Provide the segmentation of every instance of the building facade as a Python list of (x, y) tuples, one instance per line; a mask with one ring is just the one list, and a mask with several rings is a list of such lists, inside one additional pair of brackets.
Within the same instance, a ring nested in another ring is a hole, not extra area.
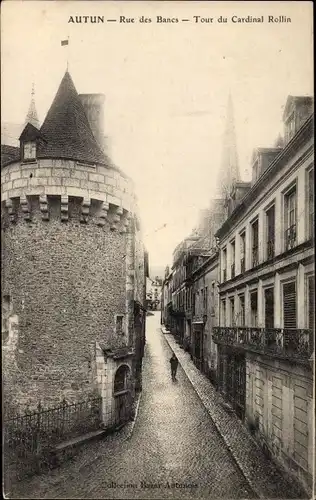
[(214, 250), (206, 254), (197, 249), (193, 249), (187, 253), (186, 266), (186, 282), (185, 305), (186, 328), (184, 344), (191, 354), (194, 363), (212, 382), (216, 382), (217, 359), (217, 355), (216, 351), (217, 347), (212, 338), (213, 328), (218, 325), (218, 295), (217, 291), (218, 281), (218, 251)]
[(172, 298), (172, 305), (170, 313), (172, 317), (172, 332), (175, 336), (178, 342), (186, 348), (188, 347), (185, 341), (186, 324), (185, 315), (185, 309), (186, 305), (185, 301), (186, 293), (186, 258), (188, 250), (199, 238), (196, 236), (190, 236), (181, 242), (175, 249), (173, 253), (173, 263), (171, 268), (172, 272), (172, 282), (171, 286)]
[(314, 446), (313, 427), (313, 367), (314, 345), (314, 216), (313, 99), (306, 97), (288, 97), (284, 112), (284, 147), (255, 150), (253, 157), (253, 177), (251, 186), (237, 184), (227, 205), (227, 219), (216, 234), (219, 240), (220, 258), (219, 298), (220, 302), (219, 327), (215, 329), (213, 338), (218, 347), (217, 376), (219, 388), (234, 408), (238, 416), (247, 423), (263, 446), (286, 468), (296, 474), (307, 489), (311, 487), (313, 468), (312, 450)]
[(152, 279), (148, 277), (146, 281), (146, 299), (147, 309), (156, 310), (160, 310), (161, 308), (162, 283), (162, 279), (157, 276), (153, 279)]
[(161, 304), (161, 324), (164, 325), (167, 330), (170, 331), (172, 324), (172, 317), (171, 313), (172, 309), (172, 282), (173, 274), (170, 270), (168, 265), (165, 271), (165, 275), (164, 279), (162, 283)]
[[(145, 277), (148, 267), (143, 246), (135, 196), (132, 182), (105, 154), (102, 139), (103, 98), (99, 95), (79, 96), (68, 70), (62, 80), (54, 100), (41, 127), (37, 127), (28, 121), (20, 137), (20, 148), (4, 148), (1, 170), (2, 206), (2, 278), (4, 389), (4, 400), (6, 405), (35, 407), (40, 401), (45, 405), (54, 405), (64, 398), (70, 402), (75, 402), (96, 393), (103, 397), (104, 419), (112, 418), (117, 408), (132, 400), (141, 383), (141, 363), (145, 338)], [(34, 118), (34, 102), (30, 108)]]
[(173, 255), (172, 278), (173, 299), (171, 328), (179, 342), (189, 352), (196, 366), (207, 375), (212, 382), (216, 383), (217, 365), (217, 347), (212, 338), (213, 328), (218, 325), (219, 311), (218, 288), (219, 270), (219, 256), (215, 234), (227, 217), (227, 199), (234, 183), (240, 180), (232, 100), (229, 95), (223, 139), (222, 163), (211, 199), (208, 207), (200, 211), (196, 228), (192, 231), (191, 235), (181, 242), (175, 250)]

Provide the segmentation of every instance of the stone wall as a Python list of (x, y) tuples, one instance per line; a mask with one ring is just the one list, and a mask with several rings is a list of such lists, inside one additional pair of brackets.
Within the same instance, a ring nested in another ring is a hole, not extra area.
[(74, 196), (98, 200), (121, 207), (128, 211), (133, 211), (135, 200), (132, 181), (124, 177), (114, 169), (103, 166), (82, 164), (73, 160), (55, 159), (39, 159), (33, 163), (24, 163), (17, 162), (1, 168), (1, 199), (5, 200), (23, 195), (45, 195)]
[(313, 470), (313, 459), (312, 455), (313, 445), (313, 386), (312, 371), (298, 365), (294, 366), (282, 361), (262, 358), (248, 353), (246, 364), (247, 379), (246, 384), (246, 419), (254, 424), (256, 428), (256, 435), (259, 440), (284, 467), (295, 474), (306, 488), (311, 488), (311, 481)]
[[(48, 218), (44, 218), (39, 196), (29, 196), (26, 200), (27, 211), (19, 198), (13, 199), (11, 208), (3, 210), (3, 225), (2, 242), (3, 258), (2, 293), (12, 300), (12, 314), (17, 318), (18, 330), (14, 353), (10, 349), (10, 356), (14, 358), (16, 368), (9, 372), (5, 385), (11, 393), (17, 394), (18, 403), (23, 404), (30, 400), (34, 404), (40, 400), (50, 405), (65, 397), (69, 400), (75, 400), (85, 396), (93, 390), (90, 344), (96, 341), (113, 345), (126, 345), (126, 336), (117, 337), (115, 333), (115, 314), (125, 315), (126, 271), (125, 266), (126, 238), (124, 217), (119, 218), (110, 210), (108, 214), (110, 221), (100, 225), (100, 203), (92, 199), (85, 224), (82, 218), (82, 199), (69, 197), (67, 205), (67, 219), (60, 220), (63, 213), (62, 197), (49, 195), (46, 200)], [(111, 230), (113, 222), (117, 230)]]

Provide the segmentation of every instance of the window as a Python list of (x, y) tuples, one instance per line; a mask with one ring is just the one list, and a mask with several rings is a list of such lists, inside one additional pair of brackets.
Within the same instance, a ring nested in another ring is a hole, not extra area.
[(286, 140), (287, 142), (291, 140), (295, 133), (295, 118), (294, 111), (290, 116), (286, 122)]
[(268, 209), (266, 213), (267, 233), (267, 246), (266, 250), (267, 254), (267, 258), (268, 260), (274, 257), (275, 253), (275, 206), (273, 205)]
[(117, 370), (115, 375), (114, 384), (114, 394), (119, 392), (126, 391), (128, 388), (128, 382), (130, 370), (128, 366), (126, 365), (121, 365)]
[(286, 194), (284, 199), (285, 203), (285, 212), (284, 216), (285, 220), (285, 250), (288, 250), (292, 248), (296, 245), (296, 186), (291, 191)]
[(34, 142), (25, 142), (23, 146), (23, 159), (26, 160), (35, 159), (36, 157), (36, 143)]
[(255, 267), (259, 264), (258, 241), (259, 241), (258, 226), (258, 219), (252, 223), (252, 266)]
[(257, 291), (253, 291), (255, 292), (251, 292), (250, 296), (251, 314), (251, 326), (253, 327), (257, 327), (258, 325), (258, 296)]
[(234, 278), (235, 276), (235, 241), (234, 239), (231, 243), (231, 278)]
[(239, 326), (244, 326), (245, 324), (245, 299), (244, 295), (239, 295)]
[(227, 249), (225, 248), (222, 253), (223, 259), (222, 265), (223, 273), (223, 281), (226, 281), (227, 277)]
[(292, 329), (297, 327), (296, 301), (296, 285), (297, 284), (294, 282), (283, 284), (283, 323), (285, 329)]
[(308, 192), (307, 196), (308, 210), (308, 238), (314, 238), (314, 169), (312, 169), (308, 171), (307, 182), (307, 188)]
[(272, 288), (267, 288), (269, 289), (265, 289), (265, 295), (264, 293), (265, 303), (265, 328), (268, 329), (273, 329), (274, 327), (274, 289)]
[(122, 315), (116, 315), (115, 326), (115, 331), (117, 335), (124, 335), (123, 322), (124, 316)]
[(253, 174), (252, 175), (252, 180), (254, 184), (257, 180), (259, 176), (259, 166), (258, 157), (253, 165), (252, 170)]
[(226, 326), (226, 301), (224, 298), (221, 302), (221, 324), (222, 326)]
[(235, 310), (235, 303), (234, 297), (233, 297), (229, 299), (230, 303), (230, 314), (231, 326), (235, 326), (236, 325)]
[(211, 315), (214, 315), (215, 313), (215, 285), (216, 284), (212, 283), (211, 290)]
[(245, 260), (246, 242), (246, 236), (245, 232), (242, 232), (240, 235), (240, 255), (241, 259), (240, 264), (240, 272), (243, 273), (245, 272)]

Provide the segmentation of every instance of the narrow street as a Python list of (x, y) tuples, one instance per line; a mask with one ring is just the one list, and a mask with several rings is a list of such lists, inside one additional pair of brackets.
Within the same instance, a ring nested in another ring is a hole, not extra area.
[(160, 313), (147, 317), (147, 336), (143, 373), (143, 391), (137, 419), (132, 436), (128, 441), (106, 439), (100, 442), (85, 445), (78, 456), (45, 476), (34, 477), (20, 489), (23, 498), (168, 498), (254, 498), (254, 495), (186, 376), (179, 365), (176, 383), (171, 381), (169, 360), (172, 353), (160, 329)]

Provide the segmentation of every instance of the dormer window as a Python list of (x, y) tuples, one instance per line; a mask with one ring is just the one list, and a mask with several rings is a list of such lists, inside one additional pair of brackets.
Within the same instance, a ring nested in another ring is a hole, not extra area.
[(252, 180), (254, 184), (258, 179), (259, 177), (259, 167), (260, 169), (259, 163), (259, 159), (257, 158), (253, 165), (253, 171)]
[(46, 140), (39, 130), (34, 127), (30, 122), (25, 127), (20, 137), (21, 160), (25, 162), (35, 162), (38, 152), (37, 147), (47, 142)]
[(291, 140), (295, 133), (295, 116), (294, 111), (289, 117), (286, 122), (286, 138), (287, 142)]
[(25, 142), (23, 145), (23, 159), (26, 160), (35, 160), (36, 158), (36, 142), (34, 141), (30, 142)]

